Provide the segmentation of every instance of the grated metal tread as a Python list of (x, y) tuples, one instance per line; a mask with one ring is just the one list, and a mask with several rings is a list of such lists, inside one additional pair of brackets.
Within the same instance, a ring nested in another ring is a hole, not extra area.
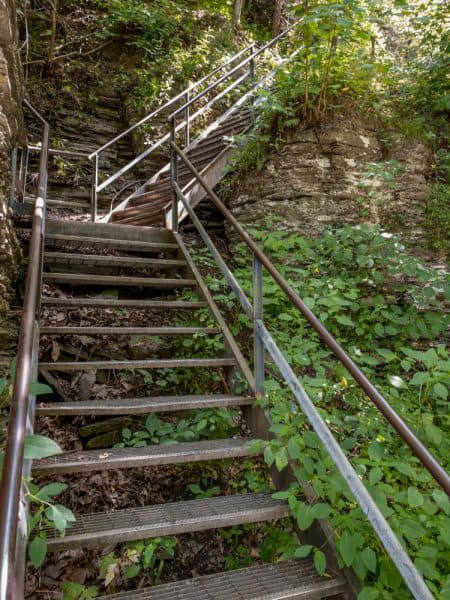
[(177, 502), (85, 515), (78, 515), (75, 522), (62, 539), (56, 530), (50, 528), (46, 529), (48, 548), (53, 551), (84, 547), (90, 547), (148, 538), (158, 536), (173, 535), (269, 520), (276, 520), (290, 515), (290, 509), (286, 502), (273, 499), (270, 494), (244, 494), (215, 497), (207, 499)]
[(178, 267), (187, 265), (185, 261), (176, 259), (142, 258), (133, 256), (129, 257), (88, 254), (77, 254), (61, 252), (44, 252), (44, 263), (75, 263), (87, 265), (114, 267), (138, 267), (143, 268), (147, 267), (160, 269)]
[(55, 273), (43, 272), (43, 279), (46, 281), (76, 285), (101, 286), (130, 286), (160, 288), (193, 287), (196, 285), (196, 281), (192, 279), (141, 277), (116, 276), (94, 275), (79, 273), (75, 274), (71, 273)]
[(79, 326), (43, 326), (40, 330), (41, 334), (52, 335), (145, 335), (169, 336), (184, 335), (191, 335), (200, 334), (211, 335), (220, 333), (220, 328), (198, 327), (123, 327)]
[(338, 595), (345, 592), (348, 588), (343, 577), (323, 577), (318, 575), (310, 558), (302, 560), (291, 560), (273, 564), (258, 565), (232, 571), (197, 577), (191, 579), (169, 583), (141, 589), (102, 596), (103, 600), (265, 600), (317, 600)]
[(242, 457), (250, 455), (251, 439), (238, 438), (236, 439), (225, 439), (155, 445), (137, 448), (117, 448), (79, 452), (71, 452), (33, 461), (33, 474), (62, 474), (80, 472), (88, 472), (111, 469), (130, 468), (194, 462)]
[(236, 360), (232, 358), (215, 358), (211, 359), (205, 358), (199, 358), (195, 359), (161, 359), (118, 361), (91, 361), (87, 362), (83, 361), (73, 362), (43, 362), (39, 363), (39, 368), (49, 370), (67, 372), (75, 371), (104, 370), (137, 369), (164, 368), (216, 367), (228, 367), (236, 365)]
[[(148, 182), (142, 189), (131, 196), (125, 208), (117, 209), (112, 212), (112, 222), (131, 225), (144, 225), (160, 223), (164, 222), (165, 208), (171, 199), (171, 188), (169, 174), (167, 170), (158, 174), (156, 181)], [(187, 150), (187, 155), (197, 169), (201, 169), (214, 161), (230, 144), (229, 138), (235, 134), (239, 134), (246, 130), (251, 121), (251, 113), (247, 111), (239, 111), (239, 113), (232, 115), (215, 129), (211, 130), (204, 138)], [(192, 179), (192, 174), (180, 164), (179, 181), (181, 188)]]
[(65, 234), (47, 233), (46, 232), (45, 241), (63, 241), (70, 242), (87, 246), (91, 244), (127, 249), (135, 251), (157, 252), (165, 250), (177, 250), (178, 248), (177, 244), (166, 242), (145, 242), (139, 241), (85, 236), (81, 236)]
[(42, 297), (41, 304), (45, 306), (67, 306), (74, 307), (78, 306), (87, 307), (87, 306), (112, 308), (119, 307), (127, 307), (157, 309), (195, 309), (208, 307), (207, 303), (202, 301), (154, 300), (126, 299), (102, 298), (84, 298), (80, 297), (72, 298), (56, 298)]
[(36, 403), (36, 415), (59, 415), (63, 416), (80, 415), (107, 416), (128, 415), (145, 415), (152, 412), (173, 412), (206, 408), (224, 408), (249, 405), (253, 404), (253, 398), (249, 396), (237, 396), (221, 394), (211, 395), (163, 396), (155, 397), (130, 398), (118, 399), (110, 399), (95, 401)]

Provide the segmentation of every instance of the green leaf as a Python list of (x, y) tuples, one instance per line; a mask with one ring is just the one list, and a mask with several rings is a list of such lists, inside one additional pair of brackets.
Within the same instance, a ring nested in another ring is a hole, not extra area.
[(383, 471), (380, 467), (375, 467), (370, 470), (369, 477), (369, 481), (371, 485), (375, 485), (377, 483), (383, 478)]
[(315, 519), (326, 519), (329, 515), (331, 512), (331, 508), (328, 504), (324, 503), (318, 503), (313, 505), (312, 504), (311, 511), (312, 514)]
[(152, 565), (152, 560), (154, 555), (155, 547), (154, 545), (150, 543), (146, 548), (143, 557), (142, 561), (145, 568), (147, 568)]
[(28, 556), (34, 567), (38, 568), (42, 564), (46, 554), (47, 550), (47, 543), (45, 539), (40, 536), (36, 536), (31, 542), (28, 547)]
[(302, 454), (302, 450), (300, 447), (298, 440), (295, 438), (290, 438), (288, 441), (287, 446), (287, 450), (290, 457), (291, 458), (295, 460), (299, 460), (301, 458)]
[(299, 502), (296, 508), (295, 513), (296, 518), (299, 528), (303, 531), (308, 529), (311, 525), (314, 520), (314, 518), (311, 511), (311, 507), (302, 502)]
[(295, 550), (295, 557), (298, 558), (304, 558), (309, 555), (312, 549), (312, 545), (303, 545), (301, 546)]
[(305, 442), (306, 445), (311, 448), (319, 448), (320, 446), (320, 441), (316, 433), (309, 431), (304, 431), (303, 434), (303, 438)]
[(354, 537), (347, 532), (345, 530), (341, 538), (337, 541), (337, 546), (343, 560), (346, 566), (350, 567), (354, 560), (356, 555), (357, 547), (355, 543)]
[(67, 508), (61, 505), (52, 505), (47, 508), (45, 512), (46, 516), (49, 520), (53, 522), (55, 528), (62, 533), (69, 527), (71, 523), (75, 522), (75, 517), (73, 513)]
[(48, 394), (52, 394), (53, 390), (49, 385), (37, 382), (32, 382), (30, 385), (30, 394), (36, 396)]
[(24, 458), (29, 459), (35, 459), (44, 458), (62, 453), (62, 451), (58, 444), (45, 436), (34, 434), (26, 437), (25, 441)]
[(449, 498), (446, 493), (442, 490), (434, 490), (432, 494), (432, 497), (438, 505), (440, 509), (448, 515), (450, 514), (450, 502)]
[(325, 554), (321, 551), (315, 548), (314, 551), (314, 564), (317, 571), (320, 575), (324, 575), (326, 570), (326, 559)]
[(278, 471), (282, 471), (288, 464), (288, 458), (287, 453), (285, 448), (283, 447), (278, 450), (275, 455), (275, 464)]
[(379, 596), (379, 592), (376, 588), (370, 587), (364, 587), (359, 593), (357, 597), (357, 600), (375, 600), (380, 597)]
[(355, 327), (355, 323), (348, 317), (345, 315), (336, 315), (335, 318), (338, 323), (345, 326), (351, 327)]
[(365, 565), (370, 572), (374, 573), (376, 572), (377, 560), (376, 554), (371, 548), (367, 547), (368, 548), (365, 548), (361, 555), (361, 557)]
[(429, 382), (431, 378), (428, 372), (416, 372), (412, 378), (409, 383), (412, 385), (416, 385), (420, 386), (425, 384)]
[(418, 507), (422, 505), (424, 501), (424, 497), (416, 487), (409, 487), (408, 490), (408, 505), (414, 508)]
[(264, 459), (266, 463), (269, 467), (274, 463), (275, 457), (273, 453), (272, 449), (269, 445), (265, 448), (264, 453)]
[(370, 459), (374, 461), (378, 461), (382, 459), (384, 455), (385, 452), (384, 447), (382, 443), (378, 441), (374, 441), (369, 445), (368, 452)]
[(52, 483), (45, 486), (39, 490), (36, 496), (45, 502), (49, 502), (53, 496), (58, 495), (67, 489), (69, 485), (62, 483)]
[(436, 383), (433, 387), (434, 394), (438, 397), (444, 400), (447, 400), (448, 394), (448, 389), (441, 383)]
[(125, 579), (131, 579), (135, 577), (139, 574), (140, 570), (140, 566), (137, 564), (130, 564), (125, 571)]

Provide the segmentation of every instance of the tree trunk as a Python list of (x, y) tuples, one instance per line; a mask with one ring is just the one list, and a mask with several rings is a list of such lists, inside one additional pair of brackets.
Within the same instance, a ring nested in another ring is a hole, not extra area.
[(281, 32), (282, 18), (283, 9), (285, 5), (285, 0), (275, 0), (275, 6), (273, 19), (272, 24), (272, 36), (275, 37)]
[(56, 40), (57, 25), (58, 7), (58, 0), (50, 0), (50, 4), (52, 8), (52, 16), (51, 35), (48, 52), (48, 61), (50, 62), (53, 60), (55, 48)]
[(241, 28), (241, 17), (244, 6), (245, 0), (234, 0), (233, 13), (233, 18), (232, 22), (234, 30), (240, 30)]

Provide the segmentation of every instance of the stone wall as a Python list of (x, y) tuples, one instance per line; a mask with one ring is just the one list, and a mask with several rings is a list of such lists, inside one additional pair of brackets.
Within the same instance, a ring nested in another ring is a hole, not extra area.
[(431, 154), (422, 144), (401, 144), (387, 152), (380, 141), (377, 124), (353, 109), (335, 110), (322, 127), (299, 128), (288, 132), (279, 151), (270, 155), (263, 169), (247, 174), (229, 196), (228, 205), (243, 223), (262, 225), (269, 215), (279, 217), (277, 227), (292, 229), (306, 235), (319, 235), (327, 226), (335, 227), (365, 222), (379, 224), (390, 231), (400, 231), (414, 241), (422, 235), (421, 224), (427, 193), (427, 178)]
[(10, 326), (8, 313), (10, 304), (14, 296), (14, 289), (18, 272), (18, 266), (20, 258), (20, 249), (8, 213), (8, 198), (10, 182), (10, 155), (17, 138), (23, 127), (22, 122), (21, 100), (23, 91), (22, 74), (18, 49), (18, 38), (16, 24), (16, 18), (13, 0), (0, 0), (0, 354), (10, 350), (15, 338), (15, 330)]

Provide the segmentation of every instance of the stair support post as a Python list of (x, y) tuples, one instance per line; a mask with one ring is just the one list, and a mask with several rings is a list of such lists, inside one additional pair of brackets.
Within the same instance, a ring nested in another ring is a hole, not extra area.
[(92, 172), (91, 202), (91, 218), (92, 222), (96, 222), (97, 218), (98, 208), (98, 195), (97, 191), (98, 187), (99, 163), (99, 158), (98, 154), (95, 154)]
[[(176, 191), (178, 184), (178, 157), (171, 144), (170, 159), (171, 182), (172, 204), (172, 229), (174, 232), (178, 232), (178, 196)], [(170, 139), (175, 145), (176, 139), (176, 129), (175, 116), (170, 117)]]
[(255, 392), (258, 398), (264, 396), (264, 379), (265, 375), (264, 362), (264, 343), (260, 336), (256, 326), (257, 322), (261, 322), (263, 318), (263, 267), (258, 258), (254, 255), (253, 260), (253, 324), (254, 346), (254, 365), (255, 387)]

